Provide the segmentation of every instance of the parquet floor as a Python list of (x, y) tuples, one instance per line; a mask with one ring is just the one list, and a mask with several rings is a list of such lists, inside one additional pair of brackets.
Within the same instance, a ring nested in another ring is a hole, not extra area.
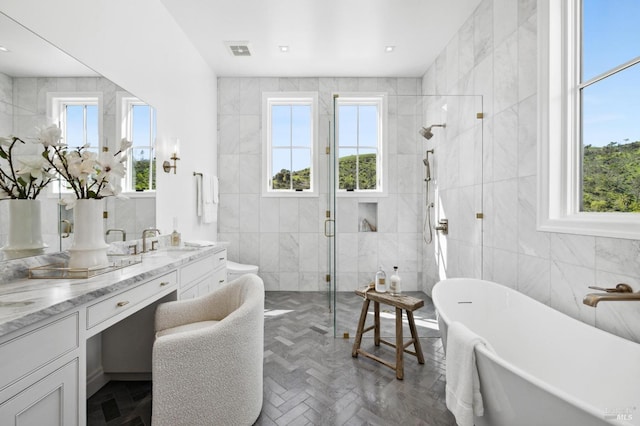
[[(351, 293), (338, 293), (336, 312), (329, 312), (328, 296), (323, 293), (267, 292), (265, 306), (264, 399), (262, 413), (254, 425), (414, 425), (455, 426), (455, 421), (444, 405), (444, 356), (431, 299), (421, 293), (410, 293), (425, 300), (425, 306), (414, 313), (426, 363), (421, 366), (413, 356), (405, 355), (405, 380), (397, 380), (393, 370), (364, 357), (352, 358), (351, 352), (362, 302), (361, 298)], [(149, 425), (151, 400), (149, 382), (111, 382), (88, 400), (88, 425)], [(393, 362), (395, 356), (393, 348), (383, 345), (377, 348), (373, 345), (373, 334), (368, 332), (363, 339), (362, 347)], [(392, 341), (395, 331), (394, 313), (383, 305), (381, 314), (382, 336)], [(332, 328), (334, 313), (337, 320), (336, 339)], [(410, 336), (409, 328), (405, 325), (404, 336)], [(343, 333), (349, 333), (349, 338), (343, 338)], [(366, 324), (372, 324), (372, 315)]]

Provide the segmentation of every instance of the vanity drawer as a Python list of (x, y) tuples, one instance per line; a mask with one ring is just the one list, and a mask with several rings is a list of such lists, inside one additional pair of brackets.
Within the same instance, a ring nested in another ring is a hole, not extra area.
[(224, 250), (214, 254), (214, 269), (216, 270), (221, 268), (224, 267), (226, 268), (227, 255), (227, 251), (226, 249)]
[(87, 327), (88, 329), (112, 317), (128, 310), (142, 302), (152, 297), (160, 292), (177, 284), (177, 274), (175, 271), (149, 281), (143, 284), (120, 293), (107, 299), (90, 306), (87, 309)]
[(200, 278), (216, 269), (216, 267), (218, 260), (218, 253), (217, 253), (205, 258), (197, 260), (181, 268), (181, 275), (180, 284), (181, 288), (188, 287)]
[(52, 322), (8, 341), (0, 345), (0, 376), (1, 380), (0, 389), (33, 372), (39, 368), (67, 353), (72, 351), (79, 347), (78, 312)]

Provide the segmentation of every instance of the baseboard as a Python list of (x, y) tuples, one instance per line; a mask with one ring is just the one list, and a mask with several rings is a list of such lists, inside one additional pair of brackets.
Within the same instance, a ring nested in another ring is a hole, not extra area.
[(125, 381), (151, 381), (152, 377), (151, 373), (150, 372), (146, 373), (109, 373), (108, 376), (110, 380)]
[(111, 380), (110, 375), (105, 374), (102, 368), (98, 368), (91, 375), (87, 375), (86, 392), (86, 397), (87, 399), (93, 395), (104, 386)]

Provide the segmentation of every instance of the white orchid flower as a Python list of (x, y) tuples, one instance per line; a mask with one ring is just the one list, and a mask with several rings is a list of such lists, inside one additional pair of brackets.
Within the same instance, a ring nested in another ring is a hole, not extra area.
[[(123, 178), (126, 172), (126, 169), (122, 161), (113, 156), (108, 153), (102, 152), (99, 157), (98, 162), (101, 169), (101, 178), (111, 183), (115, 181), (118, 181)], [(112, 176), (117, 177), (113, 180)]]
[(19, 176), (30, 176), (37, 179), (43, 179), (45, 173), (43, 169), (44, 158), (40, 156), (34, 156), (32, 157), (25, 157), (18, 160), (21, 166), (16, 172)]
[(96, 173), (97, 160), (93, 157), (89, 156), (85, 159), (78, 155), (73, 156), (71, 154), (67, 159), (67, 167), (71, 178), (77, 178), (81, 182), (86, 182), (90, 176)]
[(36, 128), (37, 132), (37, 140), (41, 143), (46, 147), (52, 146), (59, 147), (66, 146), (62, 141), (61, 143), (62, 135), (62, 130), (55, 125), (51, 125), (49, 126), (40, 128)]

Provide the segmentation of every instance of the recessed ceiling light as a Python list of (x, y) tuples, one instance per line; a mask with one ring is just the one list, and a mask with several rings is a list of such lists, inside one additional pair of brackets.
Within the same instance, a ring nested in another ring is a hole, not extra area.
[(0, 52), (9, 52), (9, 49), (4, 46), (0, 45)]
[(391, 45), (389, 45), (385, 47), (385, 51), (386, 53), (390, 53), (394, 51), (395, 50), (395, 46)]
[(290, 49), (289, 50), (289, 46), (285, 45), (281, 45), (280, 47), (279, 45), (279, 50), (283, 53), (288, 53)]

